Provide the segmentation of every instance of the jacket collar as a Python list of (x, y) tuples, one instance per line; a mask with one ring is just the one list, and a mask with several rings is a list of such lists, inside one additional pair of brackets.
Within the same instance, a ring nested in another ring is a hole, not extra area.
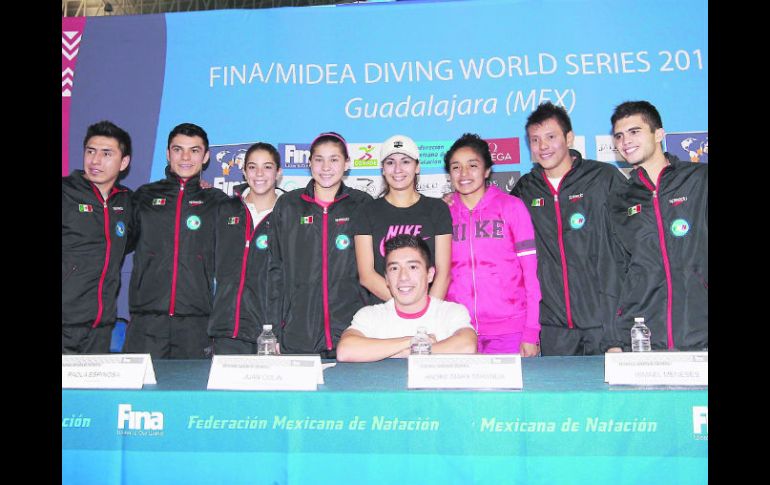
[[(185, 183), (185, 189), (200, 189), (200, 172), (194, 176), (189, 177)], [(172, 172), (168, 164), (165, 169), (166, 180), (176, 185), (181, 183), (181, 179), (179, 176)]]
[[(85, 172), (81, 169), (76, 169), (71, 172), (71, 177), (75, 185), (80, 189), (90, 194), (92, 193), (95, 199), (97, 199), (95, 191), (98, 190), (92, 182), (85, 178)], [(111, 189), (110, 195), (114, 194), (114, 193), (127, 191), (127, 188), (121, 185), (116, 182)]]
[[(312, 178), (306, 186), (303, 194), (313, 200), (315, 199), (314, 190), (315, 186), (315, 182)], [(342, 181), (334, 198), (335, 201), (339, 200), (343, 195), (347, 195), (350, 189)]]
[[(674, 172), (691, 165), (691, 162), (684, 162), (674, 155), (668, 152), (663, 152), (669, 164), (663, 168), (659, 177), (661, 181), (665, 175), (670, 172)], [(647, 187), (641, 179), (641, 177), (645, 177), (645, 179), (651, 181), (655, 186), (659, 182), (656, 180), (652, 180), (646, 170), (642, 167), (637, 167), (632, 173), (630, 179), (636, 184)]]
[[(505, 194), (495, 185), (490, 183), (486, 188), (485, 193), (473, 209), (475, 211), (485, 208), (492, 203), (492, 201), (502, 194)], [(459, 193), (454, 191), (454, 204), (459, 204), (458, 207), (463, 211), (469, 212), (471, 210), (463, 203)]]

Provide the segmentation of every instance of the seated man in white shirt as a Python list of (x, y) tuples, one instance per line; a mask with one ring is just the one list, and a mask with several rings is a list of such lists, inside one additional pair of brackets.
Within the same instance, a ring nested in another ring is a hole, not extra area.
[(436, 269), (429, 266), (430, 251), (427, 245), (421, 238), (410, 235), (402, 234), (387, 241), (385, 245), (386, 260), (385, 279), (393, 298), (384, 303), (361, 308), (354, 316), (351, 326), (344, 331), (337, 346), (337, 361), (364, 362), (378, 361), (389, 357), (402, 358), (410, 355), (410, 342), (419, 327), (425, 327), (432, 341), (432, 353), (475, 353), (477, 336), (470, 322), (469, 313), (463, 305), (429, 297), (428, 290)]

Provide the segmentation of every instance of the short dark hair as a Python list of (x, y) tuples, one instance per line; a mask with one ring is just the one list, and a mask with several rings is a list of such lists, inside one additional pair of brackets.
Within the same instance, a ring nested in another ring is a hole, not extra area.
[(615, 123), (621, 119), (635, 115), (639, 115), (643, 118), (644, 122), (650, 126), (652, 131), (662, 128), (662, 119), (656, 107), (647, 101), (641, 100), (639, 101), (627, 101), (620, 104), (616, 107), (611, 118), (611, 123), (614, 129)]
[(426, 269), (432, 266), (430, 262), (431, 254), (430, 248), (422, 238), (408, 234), (399, 234), (385, 242), (385, 256), (386, 262), (388, 256), (392, 251), (403, 248), (413, 248), (419, 251), (426, 264)]
[(449, 174), (451, 159), (456, 151), (461, 148), (468, 147), (481, 157), (484, 161), (485, 165), (485, 170), (491, 168), (494, 164), (489, 147), (489, 144), (477, 134), (469, 133), (465, 133), (453, 143), (449, 150), (445, 153), (444, 162), (445, 169)]
[(568, 114), (565, 108), (560, 106), (555, 105), (549, 101), (539, 104), (535, 111), (533, 111), (527, 119), (525, 126), (525, 132), (527, 132), (529, 127), (533, 125), (539, 125), (550, 119), (555, 119), (561, 128), (565, 137), (572, 129), (572, 125)]
[(83, 148), (85, 149), (88, 142), (92, 137), (101, 136), (115, 139), (118, 143), (119, 148), (121, 152), (121, 157), (131, 156), (132, 150), (130, 134), (116, 125), (112, 121), (104, 120), (93, 124), (88, 127), (83, 143)]
[(244, 159), (244, 170), (246, 166), (246, 163), (250, 155), (254, 152), (260, 150), (268, 152), (271, 157), (276, 164), (279, 170), (281, 167), (281, 160), (280, 155), (277, 149), (271, 144), (263, 142), (257, 142), (250, 146), (246, 152)]
[(168, 137), (167, 149), (168, 147), (169, 149), (173, 138), (179, 134), (190, 137), (200, 137), (204, 143), (204, 151), (209, 151), (209, 142), (207, 134), (205, 130), (199, 126), (192, 123), (182, 123), (173, 128)]
[(346, 160), (350, 158), (348, 153), (347, 144), (343, 136), (335, 132), (324, 132), (316, 137), (311, 144), (310, 151), (311, 158), (317, 146), (326, 143), (332, 143), (337, 144), (340, 148), (344, 155)]

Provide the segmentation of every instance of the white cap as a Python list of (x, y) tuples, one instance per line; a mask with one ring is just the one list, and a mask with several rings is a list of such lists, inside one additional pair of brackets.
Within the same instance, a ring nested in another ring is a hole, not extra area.
[(263, 325), (263, 330), (272, 330), (272, 325), (270, 324), (267, 324)]
[(395, 153), (400, 153), (408, 156), (416, 160), (419, 160), (419, 151), (417, 145), (410, 137), (403, 135), (394, 135), (381, 144), (379, 160), (381, 161), (385, 159), (389, 156)]

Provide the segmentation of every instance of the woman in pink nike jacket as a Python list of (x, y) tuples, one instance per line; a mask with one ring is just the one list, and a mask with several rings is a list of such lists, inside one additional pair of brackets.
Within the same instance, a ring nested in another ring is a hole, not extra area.
[(453, 226), (451, 277), (446, 299), (466, 305), (471, 317), (471, 322), (478, 334), (478, 353), (519, 353), (524, 357), (537, 356), (539, 352), (539, 304), (541, 296), (537, 273), (537, 261), (533, 226), (527, 209), (519, 198), (506, 194), (493, 185), (487, 185), (493, 163), (487, 142), (474, 134), (464, 134), (452, 146), (445, 156), (444, 163), (455, 191), (450, 209)]

